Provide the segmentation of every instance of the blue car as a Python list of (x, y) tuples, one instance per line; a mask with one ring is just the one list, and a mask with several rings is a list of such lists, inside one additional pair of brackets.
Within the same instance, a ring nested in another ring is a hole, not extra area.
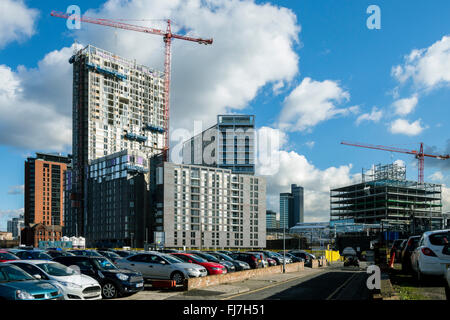
[(48, 281), (37, 280), (27, 273), (18, 267), (7, 263), (2, 263), (0, 266), (0, 300), (63, 300), (63, 294), (56, 286)]
[(15, 253), (14, 254), (18, 257), (23, 260), (52, 260), (53, 258), (49, 255), (43, 251), (39, 250), (24, 250), (22, 251), (18, 251)]

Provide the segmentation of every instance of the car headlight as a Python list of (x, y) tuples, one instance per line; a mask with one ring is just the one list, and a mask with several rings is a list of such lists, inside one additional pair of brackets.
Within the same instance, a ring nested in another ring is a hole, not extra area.
[(195, 271), (195, 269), (193, 268), (185, 268), (185, 270), (191, 272)]
[(118, 273), (120, 274), (116, 274), (116, 277), (120, 280), (124, 281), (128, 280), (129, 276), (126, 275), (122, 273)]
[(242, 267), (245, 267), (249, 264), (245, 263), (242, 262), (238, 264)]
[(16, 294), (17, 299), (22, 300), (31, 300), (35, 299), (31, 294), (25, 291), (21, 290), (18, 290), (17, 289)]

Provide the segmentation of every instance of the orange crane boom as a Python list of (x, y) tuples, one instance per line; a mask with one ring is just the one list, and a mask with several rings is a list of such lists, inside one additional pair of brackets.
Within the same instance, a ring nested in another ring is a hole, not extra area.
[(367, 144), (361, 143), (357, 143), (342, 141), (341, 144), (358, 147), (368, 148), (370, 149), (381, 150), (400, 153), (410, 154), (414, 155), (419, 162), (418, 180), (420, 184), (424, 184), (424, 157), (429, 157), (438, 159), (442, 160), (449, 159), (450, 155), (438, 155), (428, 154), (424, 153), (423, 148), (423, 144), (421, 141), (419, 151), (415, 150), (411, 150), (393, 147), (378, 145)]
[(165, 117), (164, 152), (164, 157), (167, 162), (169, 159), (168, 151), (169, 147), (169, 122), (170, 100), (170, 86), (171, 64), (171, 43), (172, 39), (179, 39), (207, 45), (213, 43), (213, 39), (195, 38), (171, 33), (171, 19), (167, 20), (167, 29), (164, 31), (158, 29), (134, 25), (108, 19), (94, 18), (83, 16), (74, 15), (62, 12), (52, 11), (51, 16), (67, 19), (72, 19), (88, 23), (101, 25), (116, 28), (152, 34), (162, 36), (165, 44), (165, 100), (164, 113)]

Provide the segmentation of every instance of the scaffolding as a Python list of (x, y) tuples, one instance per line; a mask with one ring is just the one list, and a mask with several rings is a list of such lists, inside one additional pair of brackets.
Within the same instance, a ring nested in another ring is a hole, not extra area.
[(419, 184), (418, 182), (406, 180), (406, 167), (396, 164), (377, 165), (369, 170), (363, 171), (361, 183), (337, 188), (330, 190), (330, 212), (331, 220), (340, 220), (353, 219), (354, 223), (375, 224), (381, 223), (393, 228), (398, 231), (407, 231), (415, 233), (422, 231), (439, 229), (445, 226), (445, 222), (442, 207), (441, 185), (428, 183)]

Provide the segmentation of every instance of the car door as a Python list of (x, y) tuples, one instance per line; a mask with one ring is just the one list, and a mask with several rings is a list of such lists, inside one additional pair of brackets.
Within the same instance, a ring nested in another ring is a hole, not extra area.
[(119, 263), (119, 266), (133, 271), (140, 272), (142, 273), (143, 277), (148, 277), (149, 273), (149, 268), (146, 268), (147, 257), (147, 254), (138, 254), (132, 256), (125, 259), (123, 263)]
[(147, 268), (151, 269), (152, 273), (152, 277), (160, 279), (170, 279), (171, 268), (169, 264), (161, 257), (157, 255), (149, 254), (147, 258), (148, 259), (147, 264)]

